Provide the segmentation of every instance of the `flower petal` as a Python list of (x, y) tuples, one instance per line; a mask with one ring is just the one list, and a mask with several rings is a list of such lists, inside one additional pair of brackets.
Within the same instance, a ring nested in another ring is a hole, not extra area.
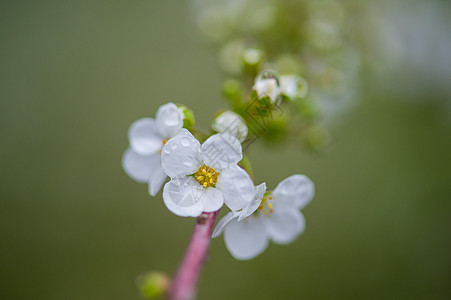
[(170, 102), (164, 105), (160, 106), (156, 114), (156, 121), (159, 129), (161, 133), (164, 137), (169, 138), (175, 136), (178, 132), (183, 126), (183, 117), (182, 113), (175, 104)]
[(136, 181), (142, 183), (146, 183), (153, 174), (153, 171), (160, 163), (159, 153), (146, 156), (138, 154), (132, 148), (128, 148), (124, 154), (122, 158), (122, 165), (124, 170), (127, 174), (129, 176)]
[(166, 173), (164, 171), (161, 166), (161, 162), (160, 160), (160, 164), (156, 165), (154, 169), (153, 169), (148, 181), (149, 187), (149, 193), (151, 196), (155, 196), (159, 191), (164, 183), (167, 177)]
[[(204, 206), (201, 200), (202, 194), (202, 187), (191, 177), (178, 177), (173, 179), (164, 186), (163, 193), (163, 200), (168, 209), (173, 213), (180, 216), (189, 217), (196, 217), (200, 215), (204, 209)], [(195, 186), (199, 186), (199, 189)]]
[(226, 132), (237, 138), (240, 142), (244, 142), (248, 134), (248, 129), (246, 124), (244, 120), (241, 116), (234, 112), (229, 110), (224, 112), (220, 114), (215, 118), (211, 127), (215, 132), (222, 133)]
[(250, 217), (240, 222), (234, 219), (230, 221), (228, 225), (224, 229), (224, 240), (227, 248), (233, 257), (239, 260), (248, 260), (257, 256), (265, 250), (268, 244), (268, 238), (264, 224), (259, 217)]
[(172, 178), (180, 176), (189, 175), (195, 173), (202, 164), (200, 153), (200, 143), (188, 132), (175, 136), (167, 142), (163, 148), (161, 157), (163, 170)]
[(271, 103), (276, 103), (280, 95), (281, 90), (277, 76), (273, 71), (266, 70), (262, 72), (258, 75), (252, 88), (256, 91), (258, 98), (260, 99), (264, 97), (269, 97)]
[[(216, 188), (212, 187), (208, 187), (210, 188), (204, 188), (204, 192), (202, 198), (202, 199), (204, 206), (204, 212), (212, 212), (216, 211), (220, 209), (224, 203), (223, 194), (221, 191)], [(197, 182), (196, 183), (200, 186)]]
[(144, 118), (136, 121), (132, 124), (130, 128), (128, 133), (130, 144), (134, 151), (142, 155), (148, 155), (156, 153), (162, 149), (163, 143), (162, 141), (163, 137), (158, 130), (157, 124), (154, 119), (148, 118)]
[(233, 219), (238, 217), (238, 214), (234, 213), (235, 212), (230, 212), (224, 216), (217, 224), (213, 232), (212, 237), (213, 238), (214, 238), (220, 235), (222, 232), (225, 226)]
[(238, 166), (236, 165), (226, 169), (219, 174), (216, 186), (219, 189), (223, 192), (225, 204), (232, 210), (236, 211), (244, 208), (250, 204), (254, 198), (255, 194), (255, 190), (254, 185), (252, 181), (247, 172)]
[(240, 221), (251, 215), (252, 213), (256, 211), (260, 204), (266, 191), (266, 185), (267, 184), (263, 183), (261, 184), (255, 188), (255, 194), (253, 199), (250, 204), (243, 209), (240, 213), (239, 216), (238, 221)]
[(314, 184), (309, 178), (304, 175), (293, 175), (285, 179), (279, 183), (273, 192), (272, 195), (275, 200), (280, 203), (291, 204), (300, 209), (304, 207), (310, 202), (314, 195)]
[(264, 216), (267, 229), (269, 237), (276, 243), (281, 244), (286, 244), (291, 242), (303, 232), (305, 228), (305, 220), (302, 214), (294, 207), (289, 208), (289, 207), (284, 208), (278, 207), (277, 209), (275, 208), (273, 213), (267, 216)]
[(234, 137), (227, 133), (220, 134), (216, 134), (207, 139), (202, 145), (201, 149), (202, 155), (203, 160), (207, 166), (211, 167), (218, 171), (224, 170), (232, 165), (236, 165), (242, 158), (242, 150), (240, 142)]

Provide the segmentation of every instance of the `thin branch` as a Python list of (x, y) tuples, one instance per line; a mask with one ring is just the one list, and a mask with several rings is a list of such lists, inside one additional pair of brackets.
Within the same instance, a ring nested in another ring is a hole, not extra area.
[(197, 282), (208, 252), (212, 231), (219, 211), (215, 212), (203, 213), (198, 217), (190, 243), (186, 252), (185, 256), (171, 285), (168, 296), (168, 299), (173, 300), (191, 300), (195, 298)]

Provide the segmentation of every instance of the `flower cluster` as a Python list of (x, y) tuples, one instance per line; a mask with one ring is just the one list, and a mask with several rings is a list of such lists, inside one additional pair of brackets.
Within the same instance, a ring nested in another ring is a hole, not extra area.
[[(167, 208), (176, 215), (186, 217), (198, 217), (204, 212), (214, 212), (220, 210), (224, 204), (231, 210), (218, 224), (212, 236), (217, 236), (223, 232), (226, 245), (232, 255), (237, 259), (250, 259), (263, 252), (271, 239), (274, 243), (286, 244), (293, 240), (304, 231), (304, 218), (299, 211), (312, 199), (314, 191), (313, 184), (305, 175), (294, 175), (284, 180), (272, 191), (266, 191), (266, 183), (255, 186), (243, 161), (242, 144), (248, 136), (248, 129), (245, 118), (232, 111), (225, 111), (217, 115), (211, 126), (214, 132), (211, 136), (195, 137), (193, 133), (197, 134), (196, 130), (189, 131), (186, 124), (193, 124), (192, 116), (186, 114), (186, 108), (169, 102), (159, 108), (155, 119), (149, 118), (141, 119), (133, 123), (129, 131), (130, 146), (124, 154), (122, 162), (125, 172), (133, 179), (139, 182), (148, 184), (150, 195), (155, 196), (169, 177), (163, 189), (163, 201)], [(270, 103), (275, 105), (279, 97), (285, 93), (297, 93), (298, 85), (287, 88), (280, 88), (279, 78), (272, 76), (257, 78), (254, 89), (259, 98), (269, 97)]]

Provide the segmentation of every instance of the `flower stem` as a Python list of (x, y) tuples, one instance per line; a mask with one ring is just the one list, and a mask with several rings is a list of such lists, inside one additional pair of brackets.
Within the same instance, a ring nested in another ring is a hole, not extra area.
[(205, 212), (200, 215), (197, 220), (192, 237), (184, 258), (170, 287), (168, 295), (168, 299), (173, 300), (189, 300), (194, 299), (196, 292), (196, 287), (199, 276), (207, 256), (212, 230), (219, 212), (219, 211), (207, 213)]

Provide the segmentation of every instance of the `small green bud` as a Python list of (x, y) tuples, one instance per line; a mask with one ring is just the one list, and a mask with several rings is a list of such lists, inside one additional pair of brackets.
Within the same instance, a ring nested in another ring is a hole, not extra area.
[(253, 76), (258, 73), (259, 68), (263, 62), (265, 57), (265, 53), (263, 50), (256, 48), (245, 48), (242, 54), (242, 58), (245, 71)]
[(142, 295), (149, 299), (156, 299), (161, 297), (165, 295), (169, 287), (170, 283), (170, 277), (166, 274), (161, 272), (153, 271), (143, 275), (138, 278), (137, 283)]
[(189, 130), (194, 126), (195, 122), (195, 117), (193, 111), (183, 105), (177, 105), (180, 111), (182, 112), (183, 116), (183, 128), (185, 128)]
[(241, 93), (242, 92), (240, 83), (236, 80), (232, 79), (227, 79), (229, 80), (226, 80), (223, 86), (223, 92), (224, 96), (228, 99), (233, 109), (238, 109), (241, 105), (242, 98)]
[(228, 98), (234, 98), (238, 96), (241, 90), (241, 88), (240, 84), (237, 80), (231, 79), (227, 79), (229, 80), (226, 80), (223, 86), (223, 91), (224, 95)]

